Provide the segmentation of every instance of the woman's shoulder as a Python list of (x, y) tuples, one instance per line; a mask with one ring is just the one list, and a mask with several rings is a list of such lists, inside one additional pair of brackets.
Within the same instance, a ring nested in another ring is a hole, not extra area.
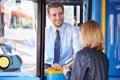
[(81, 50), (77, 52), (76, 56), (84, 56), (89, 55), (89, 53), (90, 49), (88, 48), (85, 48), (81, 49)]

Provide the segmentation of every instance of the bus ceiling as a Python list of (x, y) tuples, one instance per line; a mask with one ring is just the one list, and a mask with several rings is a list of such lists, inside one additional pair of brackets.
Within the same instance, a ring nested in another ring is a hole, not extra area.
[(67, 5), (77, 4), (75, 5), (79, 4), (79, 5), (84, 3), (86, 1), (84, 0), (46, 0), (46, 3), (54, 1), (59, 2), (61, 2), (66, 5), (69, 4)]

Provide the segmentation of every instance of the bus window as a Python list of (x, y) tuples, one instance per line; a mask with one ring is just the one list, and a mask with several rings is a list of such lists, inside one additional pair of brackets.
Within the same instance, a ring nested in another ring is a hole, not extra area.
[[(8, 68), (4, 69), (0, 69), (0, 71), (5, 72), (21, 72), (25, 73), (29, 75), (37, 75), (37, 64), (36, 60), (37, 62), (36, 42), (36, 34), (37, 28), (36, 24), (37, 16), (37, 3), (33, 1), (26, 0), (22, 0), (17, 2), (16, 0), (2, 0), (1, 3), (0, 7), (2, 7), (1, 11), (3, 18), (0, 17), (4, 24), (4, 35), (0, 39), (4, 39), (4, 40), (0, 42), (4, 48), (5, 50), (7, 45), (7, 48), (9, 45), (10, 51), (8, 52), (2, 52), (4, 53), (0, 55), (6, 55), (13, 61), (9, 66)], [(16, 56), (16, 57), (13, 56), (17, 55)], [(12, 56), (14, 57), (9, 57)], [(16, 75), (18, 74), (13, 74)], [(17, 69), (14, 69), (15, 68)]]

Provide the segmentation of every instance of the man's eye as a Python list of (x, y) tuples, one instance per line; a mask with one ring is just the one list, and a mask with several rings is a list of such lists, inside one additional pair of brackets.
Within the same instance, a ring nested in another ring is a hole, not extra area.
[(54, 17), (57, 15), (55, 14), (51, 15)]
[(63, 15), (63, 12), (62, 12), (60, 13), (59, 14), (59, 15)]

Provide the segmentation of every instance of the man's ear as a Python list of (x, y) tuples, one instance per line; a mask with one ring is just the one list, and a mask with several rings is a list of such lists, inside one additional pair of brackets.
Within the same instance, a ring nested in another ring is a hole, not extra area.
[(48, 13), (48, 18), (51, 19), (50, 15)]

